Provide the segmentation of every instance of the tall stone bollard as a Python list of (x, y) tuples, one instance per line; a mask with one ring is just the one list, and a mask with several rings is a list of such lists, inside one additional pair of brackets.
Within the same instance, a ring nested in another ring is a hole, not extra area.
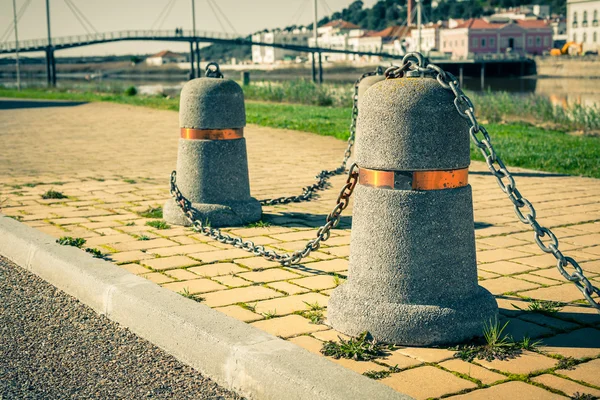
[[(180, 132), (177, 167), (177, 184), (181, 192), (192, 204), (196, 218), (203, 222), (209, 222), (213, 227), (242, 225), (257, 221), (261, 218), (261, 207), (259, 202), (250, 196), (246, 143), (242, 133), (246, 122), (243, 93), (239, 85), (232, 80), (224, 79), (215, 63), (207, 65), (207, 77), (192, 80), (185, 84), (182, 90), (180, 100)], [(190, 225), (174, 199), (169, 199), (164, 206), (163, 217), (169, 223), (179, 225)]]
[(328, 307), (328, 320), (335, 330), (354, 336), (368, 330), (377, 340), (404, 345), (428, 345), (456, 343), (481, 335), (484, 324), (497, 317), (497, 304), (492, 295), (477, 284), (477, 273), (471, 187), (467, 184), (470, 159), (468, 125), (456, 112), (451, 93), (441, 87), (434, 78), (416, 78), (387, 79), (372, 86), (362, 96), (356, 137), (356, 162), (359, 169), (359, 182), (355, 188), (348, 281), (333, 291)]
[(359, 84), (357, 93), (358, 97), (358, 108), (360, 111), (361, 103), (361, 99), (366, 91), (368, 89), (375, 84), (385, 79), (384, 72), (383, 68), (379, 66), (376, 70), (374, 75), (367, 76), (362, 79)]

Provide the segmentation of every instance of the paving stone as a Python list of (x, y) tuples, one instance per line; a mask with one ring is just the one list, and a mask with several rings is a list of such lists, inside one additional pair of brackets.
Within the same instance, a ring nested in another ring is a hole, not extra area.
[(514, 259), (511, 261), (538, 268), (545, 268), (557, 265), (555, 259), (551, 254), (543, 254), (536, 256), (521, 258)]
[(574, 321), (578, 323), (585, 324), (600, 324), (600, 314), (595, 309), (588, 305), (574, 305), (572, 306), (568, 306), (562, 307), (560, 311), (555, 315), (558, 318)]
[(568, 282), (566, 282), (561, 285), (519, 292), (519, 295), (528, 297), (534, 299), (542, 300), (563, 302), (567, 303), (573, 301), (578, 300), (583, 298), (582, 294), (574, 285)]
[(566, 397), (553, 393), (532, 385), (518, 381), (513, 381), (486, 388), (473, 391), (466, 394), (449, 397), (453, 400), (504, 400), (508, 399), (529, 400), (553, 400), (566, 399)]
[(133, 241), (121, 243), (117, 243), (111, 246), (118, 251), (122, 251), (145, 250), (155, 248), (171, 246), (177, 246), (178, 244), (169, 240), (160, 238), (162, 239), (153, 239), (145, 241)]
[[(321, 290), (333, 288), (338, 285), (334, 277), (330, 275), (317, 275), (298, 279), (291, 280), (290, 282), (307, 288), (313, 290)], [(341, 282), (341, 278), (338, 278), (338, 282), (342, 283)]]
[[(509, 323), (505, 329), (504, 333), (510, 336), (515, 340), (518, 341), (522, 340), (527, 337), (533, 339), (552, 334), (554, 331), (550, 328), (538, 325), (538, 324), (527, 322), (517, 318), (510, 318)], [(500, 321), (501, 327), (506, 321), (501, 319)]]
[(298, 275), (283, 269), (279, 268), (273, 268), (262, 271), (246, 272), (237, 275), (253, 282), (264, 282), (264, 283), (291, 279), (299, 277)]
[(270, 300), (260, 301), (256, 304), (256, 313), (272, 313), (279, 316), (294, 313), (292, 312), (309, 310), (311, 308), (306, 303), (313, 304), (317, 303), (322, 307), (326, 307), (329, 297), (316, 293), (307, 293), (298, 295), (279, 298)]
[(502, 275), (506, 275), (526, 272), (527, 271), (535, 270), (537, 268), (517, 263), (510, 261), (499, 261), (495, 262), (478, 265), (478, 269), (492, 272), (497, 273)]
[(141, 261), (142, 264), (150, 267), (156, 270), (164, 270), (168, 269), (186, 267), (197, 264), (199, 263), (195, 260), (185, 256), (173, 256), (171, 257), (167, 257), (157, 258), (146, 260)]
[(304, 335), (300, 336), (294, 337), (288, 340), (289, 341), (305, 349), (314, 354), (321, 355), (320, 351), (323, 346), (323, 342), (312, 337)]
[[(600, 330), (591, 328), (583, 328), (567, 333), (558, 335), (544, 340), (544, 344), (543, 351), (553, 354), (559, 354), (567, 357), (582, 358), (586, 357), (593, 358), (600, 356)], [(600, 370), (597, 371), (600, 375)]]
[(116, 263), (128, 262), (145, 260), (154, 258), (154, 256), (141, 251), (129, 251), (125, 252), (114, 253), (109, 256), (111, 260)]
[(546, 370), (555, 366), (558, 360), (556, 360), (531, 351), (523, 351), (522, 355), (518, 356), (517, 358), (505, 360), (495, 360), (491, 361), (483, 360), (477, 360), (476, 362), (487, 368), (507, 373), (518, 374), (529, 374), (538, 371)]
[(308, 292), (309, 290), (292, 284), (287, 282), (272, 282), (267, 285), (268, 286), (277, 290), (285, 292), (289, 295), (293, 295)]
[(236, 288), (207, 294), (203, 296), (205, 299), (204, 303), (211, 307), (215, 307), (229, 305), (239, 303), (243, 303), (256, 302), (261, 300), (284, 296), (281, 293), (261, 286), (250, 286), (248, 287)]
[(381, 358), (378, 358), (377, 361), (385, 364), (391, 367), (396, 367), (401, 369), (412, 367), (423, 363), (422, 362), (414, 358), (404, 355), (397, 351), (392, 351), (389, 355)]
[(453, 359), (441, 363), (438, 365), (448, 370), (457, 372), (478, 380), (484, 384), (490, 384), (507, 379), (506, 375), (499, 374), (474, 364), (457, 359)]
[(519, 319), (530, 322), (540, 325), (550, 327), (560, 331), (571, 330), (581, 327), (577, 324), (560, 319), (551, 317), (554, 314), (547, 315), (539, 313), (531, 312), (527, 312), (520, 315)]
[(416, 400), (441, 397), (443, 395), (459, 392), (463, 390), (478, 387), (475, 383), (460, 378), (450, 373), (431, 366), (424, 366), (393, 374), (379, 381), (389, 386), (400, 392), (415, 398)]
[(518, 292), (529, 289), (538, 288), (540, 285), (509, 277), (501, 277), (496, 279), (490, 279), (480, 282), (480, 285), (487, 289), (493, 294), (497, 295), (510, 292)]
[(328, 329), (325, 325), (312, 324), (306, 319), (298, 315), (290, 315), (285, 317), (275, 318), (255, 322), (251, 324), (257, 328), (279, 337), (286, 338)]
[[(338, 257), (348, 257), (350, 254), (350, 246), (339, 246), (337, 247), (328, 247), (325, 251), (329, 252), (328, 253)], [(349, 243), (349, 239), (348, 237), (348, 241)]]
[(85, 242), (87, 246), (94, 246), (106, 244), (121, 243), (125, 242), (136, 241), (137, 239), (130, 235), (126, 234), (118, 234), (116, 235), (100, 236), (89, 239)]
[(179, 280), (188, 280), (195, 279), (199, 278), (199, 276), (188, 271), (184, 269), (173, 269), (175, 270), (170, 270), (166, 272), (166, 274), (175, 278)]
[(338, 272), (347, 270), (348, 266), (348, 261), (344, 259), (332, 259), (334, 260), (321, 261), (304, 264), (309, 268), (319, 270), (325, 272)]
[(575, 380), (599, 387), (600, 387), (600, 359), (595, 359), (582, 364), (577, 365), (573, 370), (560, 370), (554, 371), (558, 374), (563, 375), (574, 380)]
[(142, 275), (145, 278), (155, 283), (160, 284), (166, 283), (174, 281), (174, 279), (166, 276), (157, 272), (152, 272), (154, 273), (150, 273)]
[(199, 242), (188, 236), (173, 236), (169, 238), (169, 240), (174, 241), (180, 244), (185, 245), (196, 244)]
[(518, 279), (538, 284), (546, 286), (552, 286), (559, 285), (565, 282), (563, 281), (565, 280), (560, 281), (553, 279), (551, 279), (533, 274), (520, 274), (520, 275), (513, 276), (517, 279)]
[(229, 316), (244, 322), (252, 322), (263, 319), (264, 317), (251, 311), (236, 305), (231, 305), (233, 306), (219, 307), (214, 309), (217, 310)]
[(424, 362), (437, 363), (449, 359), (453, 358), (455, 351), (445, 349), (437, 348), (413, 347), (407, 347), (396, 350), (400, 353), (419, 360)]
[(530, 254), (509, 249), (497, 249), (495, 250), (490, 250), (479, 252), (477, 255), (477, 259), (479, 263), (489, 263), (498, 261), (514, 259), (526, 256)]
[(251, 258), (246, 258), (238, 260), (234, 260), (235, 263), (242, 265), (253, 270), (270, 268), (279, 267), (280, 265), (279, 263), (267, 260), (262, 257), (249, 257)]
[(247, 271), (247, 270), (233, 263), (218, 263), (214, 264), (206, 265), (196, 267), (188, 268), (188, 270), (200, 276), (212, 277), (216, 276), (225, 275), (235, 274), (241, 272)]
[(155, 254), (160, 256), (185, 255), (193, 253), (203, 252), (208, 251), (217, 251), (218, 249), (212, 246), (205, 244), (199, 243), (195, 243), (197, 244), (174, 246), (171, 246), (163, 248), (156, 248), (148, 250), (149, 253)]
[(339, 339), (348, 340), (350, 339), (350, 337), (346, 335), (331, 329), (327, 330), (313, 333), (312, 336), (322, 341), (333, 341), (339, 343)]
[(229, 287), (242, 287), (252, 285), (253, 283), (249, 281), (245, 280), (241, 278), (229, 275), (221, 275), (223, 276), (214, 277), (213, 279)]
[(271, 237), (284, 242), (300, 241), (304, 240), (304, 241), (312, 239), (315, 237), (315, 232), (311, 230), (306, 230), (304, 231), (294, 232), (279, 234), (270, 234)]
[(211, 263), (215, 261), (229, 261), (234, 259), (241, 258), (246, 256), (250, 258), (253, 254), (240, 249), (229, 249), (227, 250), (223, 250), (207, 252), (189, 254), (189, 256), (194, 258), (200, 260), (205, 263)]
[(198, 279), (194, 280), (190, 280), (179, 282), (167, 283), (162, 286), (177, 293), (183, 293), (186, 289), (190, 294), (194, 294), (212, 292), (220, 290), (226, 289), (226, 287), (208, 279)]
[(136, 263), (131, 263), (127, 264), (122, 264), (118, 266), (134, 274), (143, 274), (151, 272), (147, 269)]
[(497, 278), (501, 275), (482, 270), (477, 270), (478, 280), (491, 279)]
[(538, 383), (551, 388), (562, 391), (564, 393), (568, 396), (574, 397), (575, 393), (579, 393), (580, 395), (587, 394), (591, 395), (595, 397), (600, 398), (600, 390), (578, 384), (578, 383), (549, 374), (545, 374), (540, 376), (532, 378), (531, 380)]

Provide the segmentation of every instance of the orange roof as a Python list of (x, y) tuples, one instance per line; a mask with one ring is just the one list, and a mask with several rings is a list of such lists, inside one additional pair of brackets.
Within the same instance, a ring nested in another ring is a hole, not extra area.
[(472, 29), (496, 29), (502, 27), (504, 24), (491, 23), (481, 18), (471, 18), (460, 24), (453, 29), (467, 28)]
[(178, 53), (174, 53), (174, 52), (167, 50), (163, 50), (165, 51), (162, 51), (149, 57), (150, 58), (159, 57), (168, 58), (166, 57), (175, 58), (182, 57), (182, 55)]
[(408, 36), (413, 28), (414, 27), (400, 26), (392, 26), (377, 32), (368, 32), (367, 36), (375, 37), (392, 38), (402, 38)]
[(337, 20), (331, 21), (321, 27), (331, 27), (341, 29), (360, 29), (360, 27), (359, 26), (349, 22), (339, 19)]
[(517, 20), (516, 23), (520, 26), (524, 28), (544, 28), (548, 27), (548, 25), (547, 21), (543, 20)]

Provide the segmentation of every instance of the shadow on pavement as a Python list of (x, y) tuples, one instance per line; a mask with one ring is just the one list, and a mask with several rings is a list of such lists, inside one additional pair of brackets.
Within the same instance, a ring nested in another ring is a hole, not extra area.
[(17, 99), (0, 99), (0, 110), (19, 109), (37, 108), (58, 107), (68, 107), (81, 105), (87, 102), (64, 101), (60, 100), (55, 101), (51, 100), (33, 100), (23, 99), (25, 100)]

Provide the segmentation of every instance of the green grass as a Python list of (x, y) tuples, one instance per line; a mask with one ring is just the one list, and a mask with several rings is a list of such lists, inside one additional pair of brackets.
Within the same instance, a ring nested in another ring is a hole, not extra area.
[(347, 341), (341, 338), (338, 338), (339, 342), (329, 341), (325, 342), (321, 350), (322, 354), (338, 359), (342, 358), (351, 359), (358, 361), (367, 361), (384, 356), (388, 354), (389, 347), (377, 342), (371, 338), (369, 332), (364, 332), (357, 338), (352, 338)]
[[(600, 111), (576, 106), (566, 111), (553, 108), (549, 102), (539, 96), (512, 96), (508, 94), (498, 93), (474, 96), (473, 99), (480, 118), (498, 122), (506, 115), (517, 118), (521, 116), (558, 126), (560, 130), (544, 129), (521, 122), (513, 123), (491, 123), (486, 126), (492, 138), (492, 142), (498, 154), (508, 166), (520, 167), (549, 172), (600, 178), (600, 165), (597, 161), (600, 155), (600, 137), (580, 136), (573, 136), (563, 132), (579, 128), (591, 130), (600, 129)], [(246, 101), (246, 110), (248, 123), (272, 127), (310, 132), (345, 140), (348, 136), (351, 111), (349, 107), (327, 107), (311, 105)], [(42, 89), (26, 89), (20, 92), (15, 90), (0, 88), (0, 97), (57, 99), (81, 101), (104, 101), (143, 106), (166, 110), (178, 110), (179, 99), (159, 96), (127, 96), (122, 93), (107, 93), (62, 91)], [(472, 146), (471, 151), (473, 159), (484, 160), (479, 151)], [(289, 102), (295, 98), (285, 98)], [(262, 97), (253, 95), (248, 97)]]
[(56, 243), (67, 246), (73, 246), (78, 248), (82, 248), (82, 247), (86, 242), (87, 241), (83, 238), (75, 238), (68, 236), (64, 236), (56, 240)]
[(41, 195), (42, 199), (65, 199), (69, 197), (60, 192), (52, 190), (48, 190), (48, 191), (44, 193)]
[(168, 229), (171, 227), (165, 221), (153, 220), (155, 221), (150, 221), (146, 222), (146, 225), (160, 230)]
[(162, 207), (148, 207), (148, 209), (144, 211), (138, 213), (141, 217), (148, 218), (158, 219), (163, 217), (163, 214)]

